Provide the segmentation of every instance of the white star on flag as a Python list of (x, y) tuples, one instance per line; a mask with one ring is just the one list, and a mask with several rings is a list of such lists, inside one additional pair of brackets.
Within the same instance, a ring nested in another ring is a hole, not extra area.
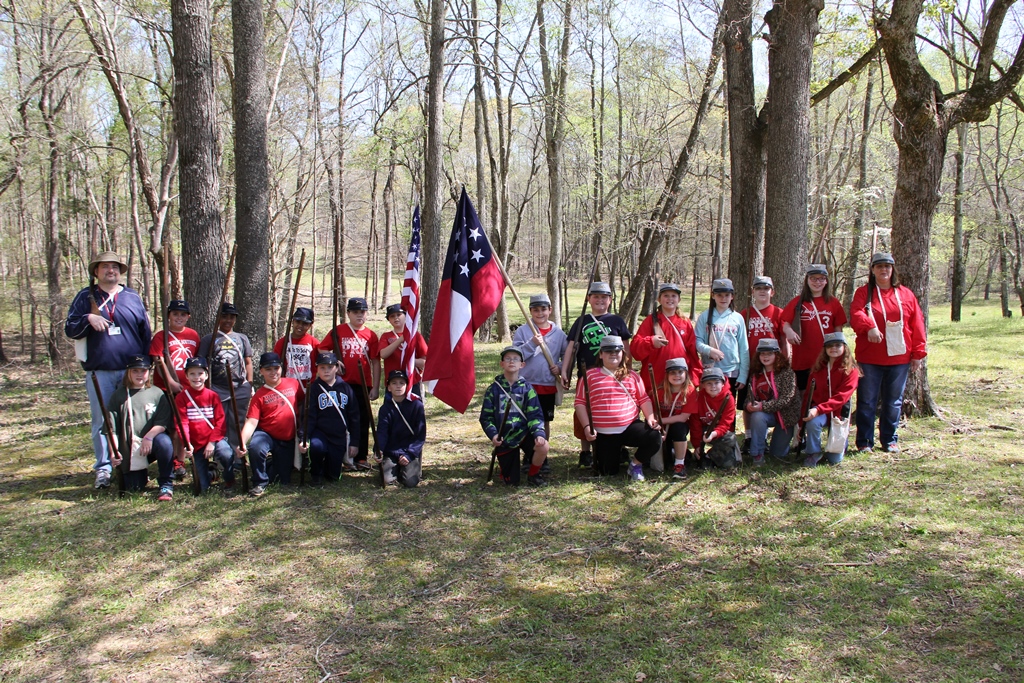
[(469, 235), (472, 239), (477, 240), (481, 235), (481, 234), (478, 228), (474, 228), (470, 231)]
[(478, 261), (483, 259), (483, 254), (482, 256), (481, 250), (473, 250), (471, 258), (475, 261)]
[(468, 266), (463, 264), (459, 264), (460, 272), (461, 275), (469, 275), (469, 270)]

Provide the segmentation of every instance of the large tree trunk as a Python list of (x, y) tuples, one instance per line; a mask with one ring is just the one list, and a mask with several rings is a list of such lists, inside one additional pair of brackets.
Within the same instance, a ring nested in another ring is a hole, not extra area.
[(762, 273), (764, 254), (765, 178), (765, 155), (763, 145), (763, 124), (758, 117), (755, 94), (751, 37), (753, 8), (750, 0), (725, 0), (722, 11), (725, 18), (724, 42), (729, 132), (731, 212), (728, 272), (732, 278), (738, 294), (736, 305), (742, 306), (748, 297), (753, 276)]
[(268, 217), (269, 187), (267, 161), (267, 115), (268, 97), (262, 0), (232, 0), (232, 11), (234, 62), (233, 97), (235, 166), (236, 240), (238, 251), (234, 289), (235, 302), (240, 311), (239, 330), (247, 334), (253, 346), (253, 354), (263, 353), (267, 342), (269, 267), (269, 234)]
[(807, 258), (807, 182), (810, 145), (809, 113), (812, 48), (819, 29), (817, 18), (824, 5), (823, 0), (777, 0), (765, 18), (770, 29), (769, 50), (769, 83), (766, 107), (767, 131), (765, 141), (766, 175), (765, 198), (765, 272), (773, 278), (775, 291), (780, 301), (787, 301), (800, 292)]
[(58, 108), (54, 102), (51, 81), (46, 80), (40, 90), (39, 107), (46, 130), (48, 149), (48, 171), (46, 187), (46, 261), (49, 325), (47, 336), (47, 353), (52, 364), (57, 365), (60, 361), (60, 354), (57, 342), (59, 331), (59, 323), (63, 317), (63, 305), (60, 280), (61, 260), (61, 240), (59, 206), (59, 193), (62, 156), (54, 119)]
[(421, 266), (422, 281), (421, 332), (425, 338), (429, 339), (441, 279), (443, 226), (442, 213), (444, 196), (442, 184), (443, 178), (443, 117), (444, 83), (443, 77), (445, 32), (444, 27), (445, 0), (430, 0), (429, 61), (427, 85), (427, 116), (425, 158), (425, 177), (423, 195), (423, 209), (421, 219), (422, 243)]
[(846, 269), (848, 273), (842, 298), (843, 305), (848, 308), (851, 302), (855, 291), (857, 270), (860, 256), (861, 245), (864, 229), (864, 221), (866, 213), (867, 201), (864, 195), (867, 186), (868, 174), (868, 145), (871, 122), (871, 107), (873, 88), (873, 67), (869, 65), (867, 74), (859, 148), (858, 204), (852, 231), (850, 248), (847, 259), (847, 265)]
[(955, 155), (956, 177), (954, 204), (954, 225), (951, 285), (951, 322), (961, 322), (962, 302), (965, 294), (966, 280), (966, 268), (964, 252), (964, 232), (963, 227), (964, 209), (963, 205), (964, 187), (965, 148), (967, 128), (967, 123), (962, 123), (957, 126), (957, 147)]
[(565, 137), (566, 103), (566, 89), (568, 66), (568, 55), (570, 43), (572, 0), (565, 0), (561, 38), (557, 64), (551, 65), (544, 9), (544, 0), (537, 0), (537, 19), (539, 44), (544, 90), (545, 157), (547, 162), (548, 186), (549, 252), (546, 276), (546, 288), (552, 303), (553, 320), (561, 325), (559, 277), (562, 262), (563, 240), (563, 204), (562, 149)]
[(219, 203), (219, 178), (217, 162), (217, 136), (211, 34), (211, 14), (208, 0), (193, 1), (172, 0), (171, 8), (175, 89), (175, 129), (180, 149), (179, 190), (184, 290), (192, 311), (192, 326), (204, 334), (213, 328), (226, 269), (224, 250), (224, 236)]

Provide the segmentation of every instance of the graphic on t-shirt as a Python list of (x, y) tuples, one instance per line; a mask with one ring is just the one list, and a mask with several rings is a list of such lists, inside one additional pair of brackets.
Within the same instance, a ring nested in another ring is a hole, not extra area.
[[(832, 328), (832, 319), (833, 313), (829, 310), (818, 309), (818, 316), (821, 326), (827, 331)], [(815, 320), (815, 309), (804, 304), (801, 311), (801, 322), (811, 322)]]
[(584, 324), (581, 334), (581, 344), (585, 345), (590, 352), (596, 357), (599, 352), (600, 344), (601, 340), (606, 336), (611, 333), (611, 329), (600, 321), (591, 318), (590, 321)]
[(311, 360), (312, 345), (295, 345), (288, 343), (286, 347), (286, 361), (288, 369), (287, 376), (301, 380), (311, 379), (312, 375)]
[(767, 337), (774, 337), (775, 333), (775, 326), (771, 319), (757, 315), (750, 315), (748, 322), (748, 327), (749, 335), (756, 338)]
[(245, 382), (245, 370), (240, 349), (233, 338), (221, 336), (216, 340), (216, 350), (214, 376), (219, 379), (221, 384), (226, 384), (227, 376), (225, 368), (230, 365), (233, 378), (237, 386)]

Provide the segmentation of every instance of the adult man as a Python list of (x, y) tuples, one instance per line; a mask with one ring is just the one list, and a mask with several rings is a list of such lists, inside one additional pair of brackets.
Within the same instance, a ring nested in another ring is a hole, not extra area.
[(145, 306), (137, 292), (120, 284), (120, 278), (128, 269), (127, 265), (116, 253), (108, 251), (95, 255), (89, 265), (90, 285), (79, 292), (71, 304), (65, 323), (65, 334), (75, 341), (76, 354), (86, 372), (85, 382), (90, 406), (92, 439), (95, 457), (95, 488), (107, 488), (110, 483), (111, 466), (106, 438), (103, 432), (103, 411), (93, 386), (91, 376), (96, 375), (104, 400), (109, 400), (121, 381), (129, 358), (147, 355), (152, 336)]

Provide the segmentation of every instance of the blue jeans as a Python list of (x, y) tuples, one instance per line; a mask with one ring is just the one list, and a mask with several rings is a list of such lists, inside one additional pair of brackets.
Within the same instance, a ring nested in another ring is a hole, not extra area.
[(91, 434), (95, 458), (94, 470), (111, 472), (111, 466), (104, 425), (103, 413), (92, 382), (91, 375), (95, 374), (101, 389), (104, 402), (108, 402), (121, 383), (125, 373), (125, 370), (97, 370), (85, 372), (85, 380), (91, 415)]
[[(804, 423), (805, 439), (805, 453), (809, 457), (822, 454), (822, 444), (821, 439), (824, 428), (831, 421), (831, 414), (822, 414), (809, 421)], [(831, 464), (837, 464), (842, 462), (845, 452), (841, 451), (837, 453), (823, 453)]]
[[(213, 457), (219, 462), (224, 472), (225, 482), (234, 482), (233, 464), (234, 460), (234, 452), (227, 440), (223, 439), (214, 443)], [(209, 488), (211, 481), (210, 465), (203, 453), (206, 448), (196, 450), (193, 455), (200, 483), (201, 491), (205, 491)]]
[[(293, 467), (294, 451), (294, 440), (280, 441), (271, 437), (267, 432), (257, 429), (251, 438), (248, 449), (252, 473), (252, 486), (265, 486), (272, 481), (289, 484)], [(270, 468), (267, 467), (267, 455), (273, 451), (274, 456)]]
[(316, 431), (311, 435), (309, 443), (310, 471), (311, 480), (317, 483), (322, 477), (334, 482), (341, 478), (343, 458), (348, 453), (348, 438), (339, 443), (329, 439), (322, 432)]
[[(158, 466), (158, 485), (163, 486), (172, 486), (173, 456), (173, 444), (170, 436), (166, 433), (161, 433), (153, 438), (151, 450), (148, 459), (150, 463), (155, 461)], [(126, 489), (130, 491), (139, 491), (144, 489), (148, 480), (148, 468), (129, 472), (125, 477)]]
[(874, 431), (876, 412), (878, 416), (880, 442), (883, 448), (897, 443), (897, 432), (905, 388), (909, 371), (909, 364), (891, 365), (879, 365), (860, 363), (862, 375), (858, 383), (855, 421), (857, 429), (856, 442), (857, 449), (869, 448), (874, 445)]
[(779, 426), (777, 417), (773, 414), (762, 412), (749, 412), (748, 417), (751, 435), (750, 455), (755, 456), (765, 455), (767, 440), (767, 428), (774, 428), (768, 452), (775, 458), (784, 458), (788, 455), (790, 441), (792, 437), (792, 426), (788, 429), (783, 429)]

